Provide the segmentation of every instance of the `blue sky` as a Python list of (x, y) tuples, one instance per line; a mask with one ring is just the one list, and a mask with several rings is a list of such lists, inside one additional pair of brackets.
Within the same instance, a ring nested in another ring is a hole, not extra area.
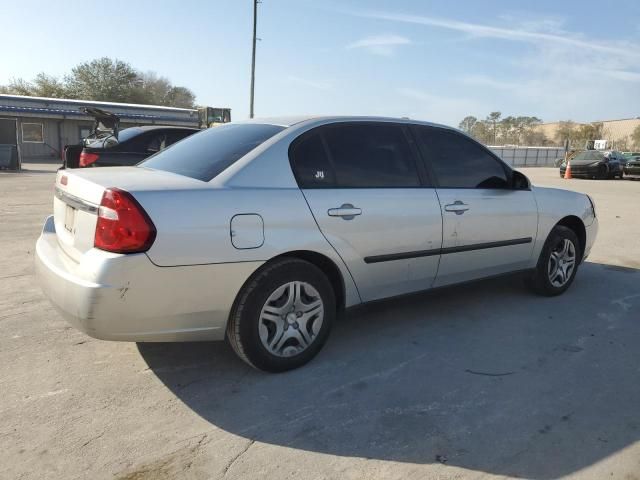
[[(640, 2), (636, 0), (600, 1), (418, 1), (264, 0), (259, 7), (256, 115), (303, 114), (362, 114), (404, 116), (456, 125), (467, 113), (482, 118), (495, 109), (506, 115), (535, 115), (546, 121), (569, 119), (580, 121), (640, 116)], [(194, 90), (199, 104), (231, 107), (234, 120), (248, 116), (252, 0), (119, 1), (100, 2), (67, 0), (63, 2), (22, 0), (2, 3), (0, 83), (6, 83), (13, 77), (33, 78), (40, 71), (61, 76), (77, 63), (104, 55), (124, 60), (141, 70), (152, 70)]]

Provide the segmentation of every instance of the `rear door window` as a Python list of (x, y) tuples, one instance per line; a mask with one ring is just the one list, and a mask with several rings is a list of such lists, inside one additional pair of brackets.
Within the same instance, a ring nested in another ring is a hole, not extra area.
[(324, 140), (320, 132), (316, 130), (309, 134), (304, 135), (292, 144), (290, 151), (290, 159), (295, 176), (300, 188), (332, 188), (336, 186), (335, 173), (329, 161)]
[(338, 123), (319, 128), (295, 142), (290, 151), (290, 157), (295, 176), (301, 188), (319, 188), (326, 187), (349, 188), (403, 188), (420, 187), (421, 183), (417, 172), (416, 157), (407, 139), (403, 126), (390, 123)]
[(190, 136), (168, 149), (163, 150), (139, 164), (139, 166), (166, 171), (205, 181), (209, 181), (259, 145), (284, 129), (282, 126), (250, 123), (246, 124), (228, 124), (208, 129)]
[(438, 186), (442, 188), (473, 188), (496, 189), (510, 188), (506, 168), (503, 163), (496, 158), (480, 145), (463, 135), (456, 132), (434, 127), (415, 126), (415, 131), (422, 150), (427, 160), (430, 164), (437, 179)]

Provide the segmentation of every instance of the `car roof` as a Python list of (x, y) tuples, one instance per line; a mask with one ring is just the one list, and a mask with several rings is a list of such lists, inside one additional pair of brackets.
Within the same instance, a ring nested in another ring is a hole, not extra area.
[(452, 129), (452, 127), (446, 125), (403, 117), (365, 116), (326, 115), (301, 115), (297, 116), (283, 116), (256, 118), (248, 120), (240, 121), (233, 123), (251, 123), (276, 125), (286, 127), (290, 127), (294, 125), (306, 122), (314, 122), (323, 123), (356, 121), (383, 122), (392, 122), (412, 124), (418, 124), (438, 127)]

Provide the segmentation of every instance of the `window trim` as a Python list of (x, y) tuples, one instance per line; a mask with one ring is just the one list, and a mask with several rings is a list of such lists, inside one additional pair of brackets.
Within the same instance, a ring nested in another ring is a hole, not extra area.
[(414, 136), (420, 155), (421, 159), (430, 175), (435, 188), (442, 189), (486, 190), (514, 190), (511, 186), (504, 188), (492, 188), (464, 187), (460, 186), (456, 187), (441, 186), (437, 175), (429, 157), (428, 152), (419, 135), (418, 128), (424, 128), (446, 133), (450, 133), (454, 136), (461, 138), (478, 146), (483, 150), (501, 166), (505, 174), (510, 185), (513, 180), (513, 169), (486, 146), (474, 139), (454, 129), (450, 129), (446, 128), (429, 125), (411, 124), (411, 132)]
[[(336, 121), (314, 127), (302, 133), (291, 142), (288, 149), (288, 155), (290, 167), (297, 184), (300, 189), (308, 190), (315, 189), (321, 190), (332, 189), (339, 189), (343, 190), (356, 189), (411, 189), (436, 188), (432, 180), (433, 177), (425, 167), (415, 140), (412, 136), (409, 128), (412, 124), (397, 122), (371, 121), (364, 120), (362, 121)], [(334, 160), (329, 148), (328, 143), (324, 134), (324, 130), (331, 128), (338, 128), (353, 125), (388, 125), (400, 127), (402, 131), (410, 151), (417, 176), (419, 185), (413, 186), (343, 186), (339, 185)], [(297, 145), (315, 133), (319, 136), (323, 146), (327, 160), (332, 170), (332, 174), (334, 178), (334, 183), (326, 186), (320, 185), (302, 186), (293, 162), (292, 154)]]
[[(44, 124), (41, 122), (21, 122), (21, 127), (22, 143), (44, 144), (45, 143), (44, 132)], [(40, 141), (25, 140), (24, 133), (24, 126), (27, 125), (36, 125), (40, 126), (41, 136), (42, 140)]]

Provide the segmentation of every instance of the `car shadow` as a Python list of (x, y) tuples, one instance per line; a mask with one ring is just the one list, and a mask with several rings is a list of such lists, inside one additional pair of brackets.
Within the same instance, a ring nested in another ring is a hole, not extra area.
[(251, 440), (334, 455), (418, 463), (443, 463), (476, 471), (541, 479), (556, 478), (583, 469), (640, 440), (640, 420), (638, 416), (640, 344), (640, 270), (586, 262), (569, 292), (553, 299), (529, 294), (518, 277), (508, 277), (375, 304), (346, 314), (335, 326), (327, 345), (313, 362), (295, 371), (277, 375), (258, 372), (243, 364), (225, 343), (139, 344), (138, 349), (152, 371), (183, 403), (216, 427)]

